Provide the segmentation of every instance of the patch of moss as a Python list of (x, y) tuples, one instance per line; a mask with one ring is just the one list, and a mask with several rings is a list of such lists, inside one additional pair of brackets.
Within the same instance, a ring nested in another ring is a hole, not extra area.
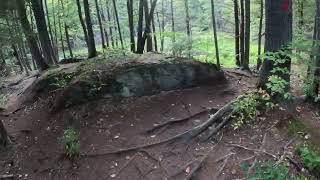
[(50, 73), (39, 82), (39, 85), (38, 90), (41, 91), (47, 92), (52, 91), (57, 89), (66, 87), (73, 79), (76, 75), (76, 73), (55, 72), (51, 72), (53, 73)]
[(288, 121), (288, 134), (294, 136), (292, 135), (304, 134), (308, 132), (308, 128), (302, 121), (302, 120), (295, 118), (293, 118)]

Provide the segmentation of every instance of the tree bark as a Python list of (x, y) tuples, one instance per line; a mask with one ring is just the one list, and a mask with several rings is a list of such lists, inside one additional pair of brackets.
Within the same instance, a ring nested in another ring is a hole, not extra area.
[[(152, 34), (151, 24), (150, 22), (150, 27), (147, 27), (150, 29), (150, 33), (147, 34), (147, 52), (151, 52), (153, 50), (152, 47), (152, 37), (151, 33)], [(146, 0), (144, 0), (144, 11), (145, 19), (146, 23), (149, 15), (149, 8), (148, 1)]]
[[(315, 61), (315, 63), (313, 63), (315, 67), (313, 81), (314, 94), (315, 94), (317, 98), (319, 94), (319, 89), (320, 85), (319, 80), (320, 82), (320, 55), (316, 55), (314, 59)], [(316, 0), (316, 16), (315, 27), (316, 31), (315, 42), (319, 42), (320, 40), (320, 20), (319, 22), (320, 16), (320, 0)], [(320, 52), (320, 47), (319, 43), (315, 43), (316, 45), (316, 51), (317, 53)]]
[[(154, 14), (152, 14), (152, 23), (151, 21), (152, 25), (153, 39), (154, 45), (154, 49), (157, 53), (158, 49), (158, 46), (156, 34), (155, 22), (154, 18)], [(150, 4), (152, 4), (152, 0), (150, 0)]]
[(80, 0), (76, 0), (78, 14), (80, 22), (83, 32), (86, 44), (87, 44), (87, 48), (88, 46), (88, 34), (84, 20), (82, 16), (82, 12)]
[(49, 34), (47, 29), (47, 25), (46, 25), (44, 12), (38, 0), (31, 0), (31, 6), (35, 17), (38, 33), (40, 42), (42, 49), (43, 54), (44, 56), (44, 60), (45, 60), (47, 64), (52, 65), (56, 62), (57, 62), (56, 57), (53, 50), (51, 41), (49, 37)]
[[(54, 47), (56, 46), (54, 42), (55, 42), (54, 39), (53, 33), (52, 31), (50, 18), (48, 9), (48, 5), (47, 1), (49, 0), (44, 0), (45, 2), (45, 10), (46, 16), (48, 27), (48, 29), (51, 41), (52, 47), (53, 49), (57, 49)], [(57, 58), (54, 58), (56, 64), (57, 63), (58, 63), (57, 59), (58, 61), (58, 58), (56, 53), (54, 50), (54, 56)]]
[[(292, 42), (292, 24), (293, 20), (292, 11), (292, 0), (281, 0), (277, 1), (273, 0), (267, 0), (265, 5), (266, 9), (266, 25), (265, 30), (266, 28), (265, 37), (265, 52), (276, 52), (282, 49), (286, 49), (288, 44)], [(271, 71), (274, 67), (273, 61), (265, 59), (262, 65), (259, 82), (259, 86), (267, 90), (266, 84), (270, 75), (272, 75)], [(291, 62), (290, 57), (284, 57), (289, 59), (285, 63), (281, 65), (281, 68), (287, 68), (290, 72)], [(290, 81), (290, 74), (284, 74), (280, 76), (289, 83)]]
[(3, 124), (2, 120), (0, 120), (0, 146), (5, 147), (7, 147), (11, 142), (8, 134)]
[(245, 34), (244, 41), (245, 45), (244, 52), (244, 58), (242, 66), (243, 66), (243, 69), (248, 70), (250, 71), (249, 67), (250, 55), (250, 26), (251, 22), (250, 13), (250, 0), (245, 0)]
[[(174, 7), (173, 0), (171, 0), (171, 7), (170, 5), (171, 9), (171, 25), (172, 23), (171, 29), (173, 34), (172, 39), (173, 46), (174, 46), (176, 41), (175, 32), (175, 28), (174, 13)], [(173, 54), (175, 57), (175, 51), (173, 47)], [(162, 50), (163, 52), (163, 48), (162, 46)]]
[[(143, 35), (143, 8), (144, 0), (140, 0), (139, 3), (139, 10), (138, 14), (139, 14), (138, 24), (138, 28), (137, 32), (138, 30), (137, 47), (137, 53), (143, 54), (142, 53), (143, 53), (143, 49), (141, 53), (141, 48), (141, 47)], [(139, 48), (140, 47), (140, 50)]]
[(212, 21), (213, 29), (214, 38), (215, 50), (217, 62), (216, 62), (218, 67), (220, 67), (219, 49), (218, 46), (217, 31), (216, 24), (215, 15), (215, 11), (214, 0), (211, 0)]
[(63, 37), (62, 28), (61, 18), (62, 19), (60, 16), (61, 16), (60, 8), (59, 6), (61, 2), (62, 1), (58, 0), (58, 15), (59, 13), (58, 20), (59, 29), (60, 37), (61, 47), (63, 54), (63, 58), (66, 59), (66, 55), (65, 50)]
[(240, 60), (240, 36), (239, 32), (240, 34), (239, 25), (239, 7), (238, 0), (233, 0), (234, 4), (234, 10), (235, 26), (235, 57), (236, 65), (239, 66), (241, 65)]
[(113, 4), (115, 16), (117, 24), (117, 27), (119, 35), (121, 46), (122, 49), (124, 49), (124, 45), (122, 35), (120, 24), (119, 19), (117, 8), (115, 0), (113, 0)]
[(264, 12), (264, 4), (263, 0), (260, 0), (260, 14), (259, 25), (258, 40), (258, 53), (257, 66), (257, 70), (259, 70), (261, 66), (262, 62), (261, 55), (261, 49), (262, 33), (263, 19), (264, 15), (263, 10)]
[(113, 34), (113, 32), (111, 24), (111, 18), (109, 6), (108, 2), (110, 1), (107, 0), (107, 7), (106, 5), (107, 9), (107, 13), (108, 19), (109, 28), (111, 43), (112, 47), (115, 47), (114, 39)]
[(30, 49), (32, 55), (35, 60), (38, 67), (40, 71), (43, 71), (49, 68), (49, 67), (48, 63), (47, 65), (43, 58), (34, 35), (32, 31), (27, 17), (25, 5), (24, 0), (16, 0), (17, 4), (17, 8), (19, 16), (23, 31), (28, 42)]
[(189, 9), (189, 0), (184, 0), (185, 10), (186, 16), (185, 20), (186, 18), (186, 29), (188, 41), (187, 50), (188, 48), (188, 58), (191, 58), (192, 43), (191, 30), (190, 20)]
[(88, 57), (91, 58), (96, 57), (97, 55), (97, 53), (95, 43), (94, 34), (92, 24), (90, 10), (90, 6), (88, 0), (83, 0), (84, 6), (85, 16), (86, 24), (88, 35)]
[(240, 14), (241, 18), (240, 27), (240, 61), (242, 67), (244, 61), (245, 55), (245, 15), (244, 4), (244, 0), (240, 0)]
[(134, 22), (133, 5), (133, 0), (127, 0), (127, 4), (128, 18), (129, 25), (130, 39), (130, 48), (132, 52), (135, 52), (135, 45), (134, 28)]
[(97, 13), (98, 20), (100, 32), (102, 44), (102, 48), (105, 49), (106, 49), (105, 39), (103, 27), (102, 23), (100, 10), (98, 2), (98, 0), (95, 0), (96, 11)]

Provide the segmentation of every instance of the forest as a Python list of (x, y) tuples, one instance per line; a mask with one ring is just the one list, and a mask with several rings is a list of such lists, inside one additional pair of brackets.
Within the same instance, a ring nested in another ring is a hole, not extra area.
[(140, 180), (228, 180), (238, 179), (261, 180), (316, 180), (320, 178), (320, 0), (0, 0), (0, 180), (19, 179), (66, 179), (95, 180), (99, 179)]

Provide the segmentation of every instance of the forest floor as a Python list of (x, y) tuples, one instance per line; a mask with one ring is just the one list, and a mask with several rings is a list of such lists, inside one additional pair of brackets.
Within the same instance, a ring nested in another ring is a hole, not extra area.
[[(256, 120), (235, 130), (229, 125), (208, 141), (204, 140), (204, 136), (199, 136), (187, 142), (166, 143), (136, 150), (117, 153), (112, 152), (127, 148), (148, 144), (174, 136), (202, 123), (209, 118), (210, 112), (203, 111), (208, 108), (214, 108), (218, 109), (238, 96), (253, 89), (256, 85), (256, 77), (248, 77), (234, 70), (227, 70), (225, 83), (211, 83), (192, 88), (165, 92), (156, 95), (115, 100), (103, 99), (64, 109), (57, 113), (52, 113), (51, 108), (50, 97), (40, 99), (34, 102), (22, 105), (18, 102), (19, 98), (10, 98), (7, 104), (11, 107), (9, 112), (4, 113), (1, 117), (11, 137), (13, 144), (10, 148), (0, 152), (0, 175), (12, 175), (18, 179), (82, 179), (86, 180), (107, 179), (136, 180), (181, 179), (197, 179), (201, 180), (224, 179), (246, 179), (247, 175), (242, 168), (245, 164), (250, 165), (255, 163), (273, 159), (277, 161), (286, 154), (292, 154), (292, 163), (288, 163), (290, 173), (297, 174), (302, 166), (295, 154), (295, 150), (298, 145), (307, 141), (316, 146), (320, 143), (320, 117), (316, 108), (304, 102), (296, 102), (287, 107), (282, 107), (259, 115)], [(73, 159), (68, 158), (63, 147), (59, 142), (65, 130), (69, 124), (74, 124), (79, 133), (80, 139), (80, 156)], [(19, 94), (29, 85), (33, 78), (27, 78), (12, 87), (21, 86), (11, 94)], [(146, 131), (165, 122), (191, 117), (187, 120), (169, 125), (151, 132)], [(299, 126), (292, 126), (292, 124), (303, 124), (304, 129)], [(21, 93), (25, 96), (29, 95)]]

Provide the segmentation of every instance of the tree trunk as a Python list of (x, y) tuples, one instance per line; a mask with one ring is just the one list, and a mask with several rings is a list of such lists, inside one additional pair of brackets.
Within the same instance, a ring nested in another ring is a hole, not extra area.
[[(106, 24), (107, 21), (106, 20), (104, 9), (102, 4), (101, 0), (99, 0), (99, 3), (101, 8), (101, 12), (100, 15), (101, 13), (102, 22), (105, 24)], [(105, 35), (106, 46), (109, 47), (110, 47), (109, 40), (109, 36), (105, 26), (104, 24), (103, 26), (103, 30)]]
[(241, 18), (240, 27), (240, 63), (242, 66), (244, 61), (245, 55), (245, 37), (244, 39), (245, 33), (245, 17), (244, 4), (244, 0), (240, 0), (240, 14)]
[(83, 0), (84, 6), (85, 16), (86, 24), (88, 35), (88, 53), (89, 51), (88, 57), (91, 58), (96, 57), (97, 55), (97, 51), (96, 51), (94, 35), (92, 24), (90, 10), (90, 6), (88, 0)]
[(188, 46), (187, 44), (188, 50), (188, 58), (191, 58), (192, 43), (191, 30), (190, 20), (189, 9), (189, 0), (184, 0), (185, 9), (186, 17), (186, 29), (188, 41)]
[(130, 47), (132, 52), (135, 52), (135, 45), (134, 28), (134, 22), (133, 5), (133, 0), (127, 0), (127, 4), (128, 18), (129, 23), (130, 39)]
[(121, 45), (122, 49), (124, 49), (124, 47), (122, 35), (120, 24), (119, 19), (117, 8), (115, 0), (113, 0), (114, 11), (117, 24), (118, 31)]
[[(147, 52), (151, 52), (153, 50), (152, 47), (152, 37), (151, 33), (152, 34), (151, 24), (150, 22), (150, 27), (147, 27), (150, 29), (150, 33), (147, 34)], [(148, 1), (146, 0), (144, 0), (144, 7), (145, 21), (147, 21), (149, 14), (149, 8)]]
[[(64, 19), (64, 27), (66, 39), (69, 52), (70, 57), (73, 58), (72, 46), (71, 44), (69, 32), (69, 27), (65, 21)], [(65, 13), (65, 10), (63, 0), (61, 0), (61, 2), (63, 13), (64, 11)], [(64, 14), (64, 12), (63, 15), (65, 18)]]
[[(174, 13), (174, 9), (173, 0), (171, 0), (171, 21), (172, 27), (171, 25), (172, 33), (173, 33), (172, 40), (173, 46), (174, 46), (176, 41), (175, 32), (175, 28)], [(173, 47), (173, 54), (175, 57), (175, 51)]]
[[(266, 25), (265, 30), (266, 28), (265, 37), (265, 52), (277, 52), (283, 48), (287, 48), (287, 45), (292, 42), (292, 21), (293, 23), (292, 14), (292, 0), (281, 0), (277, 1), (273, 0), (267, 0), (265, 5), (266, 9)], [(270, 75), (272, 75), (271, 71), (274, 67), (273, 61), (265, 59), (262, 65), (262, 68), (260, 73), (259, 86), (266, 89), (266, 84)], [(282, 64), (281, 68), (287, 68), (290, 72), (291, 60), (287, 56), (288, 60)], [(281, 77), (288, 82), (290, 82), (290, 74), (283, 74)]]
[[(147, 38), (151, 32), (151, 27), (150, 29), (151, 25), (152, 17), (154, 13), (157, 2), (157, 0), (153, 0), (153, 3), (152, 1), (150, 12), (146, 20), (144, 33), (143, 34), (142, 39), (140, 36), (140, 41), (138, 43), (137, 49), (137, 53), (142, 54), (144, 50), (145, 43)], [(141, 17), (143, 20), (143, 13), (142, 11), (142, 17)], [(144, 0), (142, 0), (139, 2), (143, 1)], [(141, 15), (140, 13), (139, 16)], [(140, 22), (140, 17), (139, 20)], [(142, 29), (141, 32), (142, 34)], [(146, 0), (145, 1), (147, 2)]]
[(138, 30), (137, 46), (137, 53), (143, 54), (142, 53), (143, 53), (143, 49), (141, 53), (141, 48), (142, 47), (140, 47), (142, 43), (143, 33), (143, 8), (144, 0), (140, 0), (139, 3), (139, 10), (138, 14), (139, 14), (138, 24), (138, 28), (137, 32)]
[(24, 0), (17, 0), (17, 8), (21, 24), (25, 35), (29, 45), (31, 53), (36, 62), (37, 65), (40, 71), (42, 71), (48, 69), (49, 67), (44, 60), (42, 56), (36, 40), (34, 35), (32, 31), (27, 17), (26, 10), (24, 2)]
[(111, 43), (112, 47), (115, 47), (114, 39), (113, 34), (113, 32), (111, 24), (111, 18), (109, 6), (108, 2), (110, 1), (107, 0), (107, 12), (108, 20), (110, 35)]
[(212, 16), (212, 22), (213, 28), (214, 38), (215, 50), (217, 62), (217, 66), (220, 67), (219, 49), (218, 46), (217, 31), (216, 27), (215, 12), (214, 0), (211, 0), (211, 4)]
[(106, 49), (105, 39), (104, 34), (103, 26), (102, 23), (100, 10), (98, 2), (98, 0), (95, 0), (96, 9), (98, 20), (100, 32), (102, 44), (102, 48), (105, 49)]
[[(77, 7), (78, 13), (79, 18), (80, 22), (84, 35), (85, 41), (87, 45), (88, 48), (88, 34), (84, 20), (82, 16), (82, 12), (80, 0), (76, 0)], [(89, 51), (88, 52), (89, 54)]]
[(258, 72), (260, 68), (262, 63), (261, 54), (261, 50), (262, 32), (263, 20), (264, 12), (263, 14), (264, 8), (264, 4), (263, 0), (260, 0), (260, 14), (259, 25), (258, 40), (258, 52), (257, 67)]
[[(315, 62), (314, 65), (315, 67), (313, 80), (314, 94), (315, 94), (317, 98), (319, 94), (319, 90), (320, 84), (319, 85), (320, 77), (320, 55), (316, 55), (315, 59), (314, 57)], [(320, 0), (316, 0), (316, 18), (315, 25), (316, 31), (315, 42), (319, 42), (320, 40), (320, 20), (319, 22), (320, 16)], [(316, 43), (316, 51), (317, 53), (320, 52), (320, 47), (319, 43)]]
[[(58, 62), (59, 60), (59, 55), (58, 40), (57, 29), (56, 16), (54, 12), (53, 14), (53, 18), (54, 34), (54, 40), (53, 40), (55, 43), (54, 42), (55, 46), (55, 53), (57, 57)], [(54, 2), (56, 1), (53, 0), (51, 1), (52, 5), (52, 9), (53, 7), (52, 11), (55, 12), (55, 6)]]
[(44, 60), (45, 60), (47, 64), (52, 65), (56, 62), (57, 62), (56, 57), (53, 50), (51, 41), (49, 37), (49, 34), (47, 29), (47, 25), (46, 25), (44, 12), (38, 0), (31, 0), (31, 5), (35, 18), (38, 31), (39, 38), (42, 49), (43, 54), (44, 56)]
[[(48, 5), (47, 1), (49, 0), (44, 0), (45, 2), (45, 8), (46, 18), (47, 20), (49, 33), (51, 41), (52, 47), (53, 49), (57, 49), (54, 47), (56, 46), (54, 42), (55, 42), (54, 39), (53, 33), (52, 31), (50, 18), (48, 9)], [(55, 63), (58, 63), (57, 59), (58, 61), (57, 53), (56, 55), (55, 51), (53, 51), (54, 53), (55, 59), (54, 57)]]
[(58, 20), (59, 30), (60, 36), (61, 46), (63, 54), (63, 58), (66, 59), (66, 55), (64, 45), (64, 43), (62, 30), (62, 26), (61, 19), (63, 19), (59, 16), (61, 16), (60, 11), (59, 3), (60, 5), (61, 1), (59, 0), (58, 3), (58, 15), (59, 13)]
[(250, 55), (250, 26), (251, 22), (250, 17), (250, 0), (245, 0), (245, 35), (244, 40), (245, 46), (244, 51), (244, 57), (243, 63), (242, 65), (245, 70), (249, 70), (250, 71), (249, 67)]
[[(154, 17), (154, 13), (152, 16), (152, 23), (151, 21), (152, 25), (153, 38), (154, 44), (154, 48), (156, 49), (153, 49), (157, 52), (158, 51), (158, 47), (156, 33), (155, 22)], [(150, 0), (150, 4), (152, 4), (152, 0)]]
[(236, 65), (239, 66), (241, 65), (240, 60), (240, 39), (239, 32), (240, 34), (239, 25), (239, 9), (238, 0), (233, 0), (234, 4), (234, 10), (235, 26), (235, 55)]
[[(162, 30), (161, 28), (162, 33), (161, 40), (161, 52), (165, 51), (164, 50), (164, 34), (165, 28), (164, 30), (165, 26), (164, 28), (165, 24), (165, 16), (164, 11), (165, 13), (164, 5), (164, 1), (162, 1), (162, 6), (161, 4), (162, 8), (161, 6), (162, 21), (161, 26)], [(159, 30), (160, 32), (160, 29)]]

